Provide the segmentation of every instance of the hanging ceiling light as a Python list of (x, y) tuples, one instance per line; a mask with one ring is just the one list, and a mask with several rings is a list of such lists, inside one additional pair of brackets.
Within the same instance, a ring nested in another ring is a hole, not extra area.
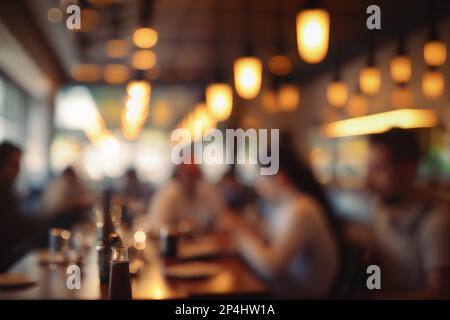
[(358, 117), (366, 115), (368, 111), (368, 102), (366, 96), (359, 90), (358, 90), (350, 97), (349, 102), (347, 108), (348, 115), (352, 117)]
[(441, 72), (431, 69), (424, 73), (422, 80), (422, 89), (425, 96), (430, 99), (436, 99), (442, 96), (445, 86), (445, 82), (443, 74)]
[(282, 55), (275, 55), (269, 59), (268, 65), (269, 71), (275, 75), (280, 76), (285, 76), (291, 73), (292, 67), (292, 63), (290, 59), (286, 56)]
[(134, 31), (133, 36), (133, 41), (136, 46), (142, 49), (147, 49), (151, 48), (155, 46), (158, 40), (158, 34), (154, 29), (146, 27), (143, 27), (138, 29)]
[(394, 108), (399, 109), (409, 109), (414, 107), (414, 99), (413, 94), (410, 88), (405, 85), (404, 85), (398, 84), (400, 85), (397, 85), (392, 94), (392, 96), (391, 101)]
[(108, 57), (113, 58), (124, 58), (128, 53), (128, 47), (126, 41), (121, 39), (115, 39), (107, 41), (105, 48), (105, 52)]
[(328, 101), (332, 106), (337, 107), (344, 107), (347, 101), (348, 97), (348, 87), (346, 83), (342, 81), (335, 81), (337, 80), (330, 82), (327, 87), (327, 97)]
[(258, 94), (260, 90), (262, 81), (262, 64), (260, 59), (256, 57), (242, 57), (237, 59), (234, 63), (234, 70), (235, 82), (236, 90), (239, 96), (245, 99), (251, 99), (255, 98)]
[(227, 120), (231, 115), (233, 104), (233, 91), (231, 86), (225, 82), (225, 77), (223, 73), (221, 60), (220, 57), (220, 46), (221, 34), (220, 30), (221, 20), (221, 4), (220, 0), (216, 0), (215, 7), (215, 40), (216, 38), (215, 49), (216, 69), (215, 82), (207, 86), (205, 94), (207, 107), (210, 114), (219, 122)]
[(329, 12), (322, 7), (319, 6), (318, 1), (310, 1), (309, 5), (298, 13), (296, 19), (297, 41), (298, 51), (301, 58), (308, 63), (319, 63), (326, 57), (329, 45), (330, 21), (330, 17)]
[(251, 27), (252, 25), (250, 0), (246, 0), (247, 29), (246, 44), (246, 56), (236, 59), (234, 63), (234, 79), (236, 91), (241, 98), (246, 99), (253, 99), (258, 95), (261, 88), (262, 80), (262, 63), (260, 59), (253, 55), (253, 50), (251, 40)]
[(299, 106), (300, 100), (300, 91), (297, 85), (293, 84), (285, 83), (286, 84), (281, 84), (278, 93), (278, 102), (280, 110), (280, 111), (284, 111), (288, 112), (293, 111)]
[(444, 64), (446, 60), (447, 56), (447, 50), (446, 45), (444, 42), (437, 40), (429, 40), (424, 46), (424, 58), (426, 63), (430, 66), (436, 67)]
[(84, 82), (95, 82), (100, 80), (101, 78), (101, 74), (102, 70), (101, 69), (98, 65), (92, 64), (80, 64), (71, 68), (70, 72), (73, 79), (77, 81)]
[(368, 41), (368, 47), (369, 51), (368, 62), (367, 66), (360, 71), (359, 76), (359, 87), (362, 92), (367, 95), (374, 95), (378, 93), (380, 89), (381, 85), (381, 71), (375, 66), (374, 49), (374, 33), (370, 33)]
[[(285, 37), (283, 28), (284, 16), (282, 2), (280, 0), (278, 4), (277, 24), (276, 22), (277, 30), (277, 42), (276, 49), (278, 54), (270, 60), (282, 64), (286, 64), (289, 68), (289, 72), (285, 73), (278, 72), (272, 72), (271, 78), (275, 85), (276, 95), (276, 104), (279, 110), (283, 112), (291, 112), (298, 108), (300, 101), (300, 91), (299, 87), (295, 82), (291, 73), (292, 67), (290, 60), (286, 55), (286, 50), (284, 42)], [(272, 70), (276, 71), (280, 70)]]
[(133, 36), (133, 41), (136, 46), (142, 49), (147, 49), (151, 48), (155, 46), (158, 40), (158, 34), (156, 30), (150, 27), (151, 23), (151, 17), (154, 5), (152, 0), (143, 0), (142, 5), (140, 12), (140, 27), (134, 31)]
[(391, 59), (390, 66), (390, 71), (392, 79), (397, 83), (404, 83), (408, 82), (411, 78), (412, 72), (412, 65), (410, 57), (406, 55), (396, 55)]
[(128, 46), (128, 42), (121, 38), (121, 31), (123, 27), (120, 12), (120, 7), (117, 3), (113, 3), (111, 7), (111, 18), (109, 27), (111, 31), (111, 40), (106, 41), (105, 50), (105, 54), (110, 58), (117, 59), (126, 57), (128, 53), (129, 48)]
[(109, 83), (110, 84), (121, 84), (125, 82), (129, 79), (130, 75), (130, 71), (128, 67), (126, 65), (120, 64), (111, 64), (106, 66), (105, 66), (104, 70), (103, 75), (105, 82)]
[(431, 22), (430, 35), (428, 41), (425, 43), (423, 53), (426, 64), (432, 67), (437, 67), (442, 65), (445, 63), (447, 56), (447, 48), (445, 43), (439, 38), (437, 23), (438, 25), (438, 20), (436, 16), (438, 12), (434, 6), (436, 4), (432, 1), (430, 2)]
[(334, 78), (327, 86), (326, 92), (328, 101), (331, 106), (339, 108), (344, 107), (347, 102), (348, 98), (348, 86), (345, 82), (341, 80), (340, 71), (340, 57), (339, 52), (335, 52), (335, 67)]
[(206, 99), (208, 110), (213, 117), (218, 121), (224, 121), (228, 119), (230, 115), (232, 110), (233, 100), (233, 93), (232, 88), (229, 84), (223, 83), (214, 83), (207, 86), (206, 91)]
[(404, 14), (405, 10), (402, 1), (399, 1), (397, 6), (398, 23), (398, 31), (399, 35), (398, 50), (396, 55), (391, 59), (390, 64), (390, 73), (392, 78), (395, 83), (402, 85), (406, 83), (411, 79), (412, 71), (412, 65), (411, 58), (407, 54), (406, 50), (405, 37), (405, 31)]
[(132, 60), (132, 64), (135, 69), (142, 70), (148, 70), (153, 68), (156, 64), (157, 59), (156, 55), (153, 51), (149, 50), (139, 50), (133, 54)]
[(359, 84), (362, 92), (368, 95), (374, 95), (378, 93), (380, 89), (381, 85), (381, 73), (379, 69), (373, 66), (367, 66), (360, 71), (359, 78)]
[(262, 92), (261, 99), (261, 103), (263, 108), (266, 112), (270, 114), (274, 114), (278, 112), (279, 111), (277, 98), (275, 92), (272, 88), (267, 88)]

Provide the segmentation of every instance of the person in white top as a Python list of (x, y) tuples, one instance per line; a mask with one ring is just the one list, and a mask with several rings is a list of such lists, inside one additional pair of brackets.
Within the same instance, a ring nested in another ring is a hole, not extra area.
[(257, 193), (271, 205), (268, 215), (264, 218), (266, 227), (261, 235), (245, 224), (238, 215), (227, 212), (222, 219), (223, 223), (234, 234), (237, 250), (248, 263), (262, 276), (272, 284), (274, 296), (278, 298), (315, 298), (319, 299), (329, 297), (339, 271), (340, 261), (340, 252), (337, 240), (336, 226), (331, 214), (331, 208), (320, 185), (314, 178), (310, 169), (299, 160), (292, 147), (288, 144), (280, 147), (280, 170), (275, 176), (260, 176), (256, 186)]
[(67, 167), (60, 176), (50, 182), (45, 191), (43, 197), (43, 208), (45, 213), (50, 216), (76, 211), (82, 213), (86, 212), (91, 208), (94, 203), (94, 197), (92, 193), (78, 176), (74, 169), (71, 167)]
[(173, 179), (166, 185), (157, 191), (152, 200), (143, 227), (145, 230), (153, 235), (158, 235), (162, 227), (176, 227), (180, 232), (195, 233), (201, 233), (209, 231), (213, 228), (222, 210), (223, 206), (220, 195), (216, 188), (203, 180), (201, 172), (195, 164), (181, 164), (177, 168)]

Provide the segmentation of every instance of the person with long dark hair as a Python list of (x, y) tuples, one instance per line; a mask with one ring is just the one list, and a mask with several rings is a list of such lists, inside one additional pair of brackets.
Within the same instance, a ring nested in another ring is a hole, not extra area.
[(259, 274), (271, 282), (275, 296), (281, 298), (327, 298), (332, 290), (339, 272), (340, 259), (337, 227), (331, 206), (322, 187), (315, 178), (312, 171), (305, 162), (301, 161), (289, 138), (283, 138), (279, 151), (279, 172), (272, 176), (260, 176), (256, 184), (256, 191), (269, 205), (271, 209), (268, 215), (264, 217), (266, 227), (263, 234), (259, 234), (252, 228), (246, 225), (240, 217), (232, 213), (225, 214), (223, 220), (225, 225), (233, 234), (238, 252)]

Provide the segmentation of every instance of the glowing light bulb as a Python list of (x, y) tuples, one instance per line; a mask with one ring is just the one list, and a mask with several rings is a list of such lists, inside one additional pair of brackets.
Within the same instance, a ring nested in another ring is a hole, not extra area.
[(154, 29), (150, 28), (138, 28), (133, 34), (133, 41), (136, 46), (143, 49), (147, 49), (152, 47), (155, 46), (158, 40), (158, 34)]
[(341, 81), (333, 81), (328, 84), (327, 89), (327, 99), (331, 106), (338, 107), (344, 107), (348, 99), (348, 87), (346, 83)]
[(233, 94), (231, 86), (227, 84), (223, 83), (216, 83), (209, 85), (206, 89), (206, 99), (208, 110), (213, 117), (218, 121), (224, 121), (228, 119), (231, 113), (233, 104)]
[(305, 61), (309, 63), (319, 63), (326, 57), (329, 45), (330, 17), (328, 11), (318, 8), (313, 9), (308, 9), (300, 11), (297, 15), (296, 23), (297, 29), (297, 44), (300, 57)]
[(373, 95), (378, 93), (380, 89), (381, 85), (381, 73), (379, 69), (375, 67), (365, 67), (360, 71), (359, 78), (359, 84), (362, 92), (368, 95)]
[(255, 98), (258, 94), (260, 90), (262, 81), (262, 65), (261, 60), (255, 57), (243, 57), (236, 60), (234, 64), (234, 73), (235, 85), (238, 95), (245, 99), (251, 99)]

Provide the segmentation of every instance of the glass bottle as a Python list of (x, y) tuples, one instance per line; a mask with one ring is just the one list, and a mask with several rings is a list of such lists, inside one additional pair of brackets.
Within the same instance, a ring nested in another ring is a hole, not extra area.
[(112, 248), (110, 266), (109, 287), (109, 291), (108, 298), (111, 300), (128, 300), (132, 299), (131, 282), (129, 269), (128, 248), (124, 246), (114, 246)]

